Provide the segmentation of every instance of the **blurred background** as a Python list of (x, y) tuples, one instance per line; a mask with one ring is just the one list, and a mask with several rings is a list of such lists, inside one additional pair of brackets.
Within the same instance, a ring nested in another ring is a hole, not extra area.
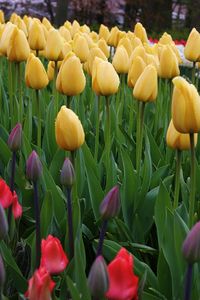
[(200, 25), (199, 19), (200, 11), (200, 0), (154, 0), (150, 1), (144, 0), (26, 0), (4, 1), (0, 0), (0, 9), (4, 10), (7, 19), (14, 11), (21, 15), (25, 14), (41, 18), (44, 16), (48, 18), (54, 25), (59, 26), (67, 19), (71, 21), (75, 19), (82, 24), (85, 23), (94, 29), (97, 30), (100, 24), (103, 23), (108, 26), (118, 25), (121, 28), (126, 29), (132, 29), (135, 23), (139, 21), (144, 25), (148, 33), (153, 37), (164, 31), (167, 31), (172, 34), (174, 38), (179, 38), (179, 34), (183, 38), (187, 36), (192, 27), (199, 29)]

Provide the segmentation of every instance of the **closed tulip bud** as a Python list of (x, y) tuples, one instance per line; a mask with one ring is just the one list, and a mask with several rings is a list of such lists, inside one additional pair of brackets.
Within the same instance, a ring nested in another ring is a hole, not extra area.
[(9, 136), (8, 140), (7, 144), (8, 142), (8, 148), (9, 146), (10, 150), (14, 152), (19, 150), (21, 148), (22, 138), (22, 127), (20, 123), (17, 123), (17, 124), (12, 130)]
[(148, 65), (152, 64), (150, 65), (153, 65), (156, 69), (158, 73), (159, 67), (159, 60), (157, 55), (148, 54), (147, 52), (146, 57), (146, 64)]
[[(162, 48), (160, 56), (160, 62), (158, 74), (161, 78), (165, 78), (170, 79), (180, 74), (179, 65), (178, 67), (178, 62), (177, 58), (169, 44), (165, 46), (162, 46)], [(166, 65), (167, 63), (167, 67), (166, 69)]]
[(84, 36), (83, 36), (79, 34), (77, 34), (77, 35), (74, 39), (74, 43), (73, 50), (77, 57), (79, 57), (80, 60), (83, 64), (86, 61), (89, 55), (89, 47), (87, 41)]
[(27, 179), (34, 182), (38, 180), (40, 177), (42, 173), (42, 165), (37, 153), (34, 151), (32, 151), (32, 152), (29, 156), (26, 163), (26, 175)]
[(64, 42), (62, 49), (62, 53), (64, 58), (68, 53), (72, 51), (72, 47), (70, 43), (68, 42)]
[(118, 38), (119, 30), (117, 26), (114, 27), (113, 26), (110, 32), (110, 35), (108, 41), (108, 45), (112, 46), (117, 47), (118, 43)]
[(30, 25), (29, 30), (28, 41), (31, 49), (34, 50), (42, 50), (45, 48), (46, 42), (44, 31), (42, 26), (37, 20), (33, 19)]
[(14, 23), (18, 28), (19, 29), (23, 31), (26, 37), (28, 36), (28, 33), (26, 25), (23, 20), (20, 16), (17, 16), (15, 22)]
[(8, 54), (7, 53), (7, 50), (10, 39), (12, 35), (13, 30), (16, 28), (16, 25), (15, 25), (10, 22), (8, 22), (5, 26), (3, 31), (2, 34), (0, 42), (0, 52), (4, 55)]
[(119, 77), (114, 68), (112, 64), (97, 57), (96, 57), (93, 65), (92, 78), (92, 87), (96, 94), (98, 95), (102, 95), (107, 96), (117, 93), (119, 86), (120, 82)]
[(71, 27), (70, 31), (72, 38), (73, 38), (76, 33), (80, 31), (80, 24), (75, 20), (74, 20)]
[(86, 82), (85, 76), (83, 71), (81, 63), (79, 59), (74, 53), (70, 52), (71, 53), (68, 53), (63, 61), (58, 74), (56, 82), (56, 87), (59, 92), (66, 95), (71, 96), (77, 95), (83, 92)]
[(106, 45), (106, 41), (102, 38), (98, 41), (98, 46), (102, 51), (105, 55), (107, 59), (108, 57), (109, 59), (110, 53), (109, 48), (107, 44)]
[(118, 46), (114, 55), (112, 63), (114, 67), (117, 72), (117, 73), (122, 74), (122, 73), (124, 74), (128, 73), (129, 65), (129, 57), (127, 52), (124, 46)]
[(62, 167), (61, 172), (60, 180), (62, 185), (70, 188), (71, 187), (72, 187), (75, 181), (75, 173), (73, 165), (70, 160), (69, 158), (66, 158), (64, 162)]
[(145, 102), (150, 101), (155, 101), (157, 96), (158, 88), (157, 77), (157, 73), (156, 68), (152, 65), (147, 65), (144, 70), (136, 82), (135, 86), (134, 87), (133, 94), (134, 96), (137, 100)]
[(141, 46), (137, 46), (133, 51), (130, 57), (130, 65), (132, 65), (133, 60), (138, 56), (140, 56), (143, 60), (144, 61), (146, 62), (146, 52), (144, 47), (143, 46), (142, 44)]
[(30, 53), (30, 48), (24, 32), (16, 27), (12, 32), (12, 34), (9, 41), (7, 49), (7, 54), (8, 60), (13, 61), (19, 62), (27, 60)]
[(172, 39), (171, 35), (166, 32), (165, 31), (159, 40), (158, 43), (164, 45), (170, 44), (173, 43), (173, 39)]
[(138, 24), (137, 22), (134, 28), (134, 32), (135, 36), (139, 38), (142, 42), (143, 43), (148, 43), (148, 39), (147, 36), (146, 31), (142, 24), (138, 22)]
[(182, 133), (196, 133), (200, 131), (200, 97), (196, 88), (193, 84), (188, 83), (184, 78), (178, 76), (173, 79), (174, 88), (173, 92), (172, 101), (172, 117), (174, 125), (177, 130)]
[(16, 19), (18, 16), (15, 12), (13, 13), (12, 13), (9, 20), (10, 22), (14, 23)]
[(65, 26), (61, 26), (59, 29), (59, 31), (61, 35), (65, 40), (67, 42), (71, 40), (71, 36), (70, 32)]
[(106, 26), (102, 24), (101, 23), (99, 30), (99, 39), (103, 38), (107, 43), (110, 35), (110, 32), (107, 26)]
[(1, 254), (0, 256), (0, 288), (1, 290), (3, 286), (5, 281), (5, 270), (3, 260)]
[(90, 53), (88, 59), (88, 71), (90, 72), (88, 72), (90, 76), (92, 76), (93, 66), (94, 61), (96, 57), (100, 58), (106, 61), (107, 61), (107, 59), (105, 55), (101, 49), (99, 47), (95, 46), (95, 47), (90, 49)]
[(35, 54), (30, 54), (26, 64), (25, 73), (25, 79), (26, 85), (30, 88), (37, 89), (41, 89), (46, 87), (49, 81), (48, 82), (48, 77), (45, 69), (42, 63), (39, 58), (34, 55)]
[(119, 189), (117, 185), (110, 190), (103, 200), (100, 205), (100, 212), (101, 216), (105, 219), (109, 219), (117, 216), (120, 210), (120, 202)]
[(136, 37), (135, 37), (133, 41), (132, 42), (133, 51), (136, 47), (141, 46), (142, 46), (142, 43), (140, 39)]
[(49, 20), (45, 17), (43, 17), (42, 22), (42, 23), (46, 28), (48, 31), (52, 28), (52, 26)]
[(188, 38), (185, 46), (184, 51), (185, 58), (191, 61), (193, 61), (195, 62), (200, 60), (200, 50), (199, 52), (200, 44), (200, 33), (194, 28), (193, 28)]
[[(171, 149), (185, 150), (189, 150), (191, 147), (189, 134), (185, 133), (181, 133), (176, 130), (174, 126), (172, 119), (167, 130), (166, 140), (168, 147), (173, 148)], [(197, 143), (197, 134), (195, 134), (195, 147)]]
[(93, 42), (97, 43), (99, 39), (99, 38), (98, 34), (94, 31), (93, 31), (89, 33), (89, 36), (92, 38)]
[(184, 240), (182, 248), (182, 252), (185, 259), (191, 264), (195, 263), (200, 261), (200, 222), (197, 222), (188, 233), (185, 240)]
[(0, 21), (1, 25), (3, 23), (5, 23), (4, 14), (4, 13), (1, 9), (0, 11)]
[(133, 50), (132, 45), (130, 39), (127, 38), (129, 37), (125, 37), (121, 39), (118, 44), (118, 48), (119, 46), (123, 46), (126, 50), (128, 54), (129, 58)]
[(106, 292), (108, 291), (109, 285), (109, 279), (108, 275), (107, 266), (103, 257), (101, 255), (97, 257), (91, 267), (88, 278), (88, 285), (91, 292), (91, 295), (95, 297), (96, 296), (98, 295), (99, 299), (100, 298), (104, 297)]
[(71, 30), (72, 25), (70, 21), (67, 20), (64, 24), (65, 28), (68, 28), (66, 29)]
[(57, 141), (58, 146), (63, 149), (69, 151), (73, 151), (79, 148), (84, 143), (85, 137), (84, 131), (81, 123), (78, 117), (73, 111), (69, 109), (65, 106), (62, 106), (56, 118), (55, 127), (56, 143)]
[(51, 81), (54, 79), (55, 66), (55, 62), (51, 61), (48, 63), (47, 71), (47, 75), (50, 82)]
[(80, 27), (80, 32), (88, 34), (90, 33), (90, 29), (89, 26), (88, 26), (85, 24)]
[(0, 240), (6, 239), (4, 238), (7, 236), (8, 230), (8, 224), (7, 219), (4, 208), (2, 206), (0, 202)]
[(64, 58), (63, 55), (62, 51), (63, 45), (64, 44), (61, 36), (58, 30), (54, 29), (50, 29), (48, 34), (46, 44), (45, 51), (45, 55), (48, 60), (55, 61), (61, 60)]
[(128, 85), (131, 89), (132, 88), (135, 86), (136, 82), (142, 73), (146, 66), (146, 64), (143, 59), (139, 56), (136, 56), (132, 61), (132, 65), (130, 67), (128, 74)]

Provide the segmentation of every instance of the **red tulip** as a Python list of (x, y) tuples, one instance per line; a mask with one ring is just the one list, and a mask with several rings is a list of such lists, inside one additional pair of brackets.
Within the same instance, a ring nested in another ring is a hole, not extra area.
[(51, 235), (49, 235), (46, 240), (42, 239), (41, 252), (41, 267), (43, 267), (51, 274), (57, 274), (63, 271), (66, 267), (68, 263), (68, 259), (66, 255), (58, 238), (54, 237)]
[(52, 281), (50, 276), (48, 272), (47, 272), (45, 268), (41, 268), (37, 270), (36, 270), (31, 278), (29, 280), (27, 293), (26, 291), (25, 296), (26, 297), (30, 300), (51, 300), (51, 293), (55, 285), (55, 282)]
[(0, 179), (0, 202), (3, 207), (4, 208), (8, 208), (12, 203), (12, 194), (9, 187), (3, 179)]
[(18, 197), (15, 191), (14, 190), (12, 197), (12, 212), (15, 219), (19, 218), (20, 216), (21, 218), (22, 212), (22, 207), (18, 200)]
[(138, 277), (134, 274), (133, 269), (133, 256), (130, 254), (128, 252), (125, 248), (122, 248), (118, 253), (114, 259), (108, 266), (108, 271), (110, 284), (108, 292), (106, 294), (107, 299), (110, 300), (137, 300), (138, 298)]

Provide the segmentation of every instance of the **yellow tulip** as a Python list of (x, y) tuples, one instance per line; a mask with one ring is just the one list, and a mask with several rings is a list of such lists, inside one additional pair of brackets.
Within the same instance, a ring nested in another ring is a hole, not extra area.
[(117, 47), (118, 43), (118, 38), (119, 30), (117, 26), (114, 27), (113, 26), (110, 32), (110, 35), (108, 41), (108, 45), (112, 46)]
[(80, 24), (75, 20), (74, 20), (71, 26), (70, 31), (72, 38), (73, 38), (76, 33), (80, 31)]
[(59, 92), (69, 96), (73, 96), (82, 93), (85, 87), (86, 81), (85, 77), (80, 60), (79, 59), (74, 53), (70, 52), (66, 56), (61, 65), (57, 78), (56, 83), (56, 87)]
[(14, 23), (16, 19), (18, 16), (15, 12), (13, 13), (12, 13), (9, 20), (10, 22)]
[(124, 46), (118, 46), (114, 55), (112, 63), (116, 71), (120, 74), (124, 73), (128, 73), (129, 65), (129, 57), (127, 52)]
[(135, 86), (136, 82), (142, 73), (146, 66), (146, 64), (143, 59), (139, 56), (136, 56), (132, 61), (132, 65), (130, 67), (128, 74), (128, 85), (131, 89), (132, 88)]
[(157, 78), (157, 73), (156, 68), (152, 65), (147, 65), (144, 70), (136, 82), (135, 87), (134, 85), (133, 95), (137, 100), (145, 102), (150, 101), (155, 101), (157, 96), (158, 89)]
[(138, 56), (140, 56), (145, 62), (146, 60), (146, 52), (144, 47), (142, 46), (144, 45), (139, 45), (141, 46), (137, 46), (133, 51), (130, 57), (130, 65), (132, 65), (132, 61)]
[(65, 27), (70, 31), (71, 31), (72, 26), (71, 22), (67, 20), (64, 24)]
[(7, 50), (10, 39), (12, 35), (13, 30), (16, 28), (16, 25), (15, 25), (10, 22), (8, 22), (5, 26), (3, 30), (0, 42), (0, 52), (4, 55), (8, 54), (7, 53)]
[[(55, 67), (55, 61), (51, 61), (48, 63), (47, 70), (47, 74), (49, 81), (52, 81), (54, 79)], [(63, 62), (59, 61), (57, 63), (57, 69), (59, 70), (60, 67), (62, 63)]]
[(135, 36), (139, 38), (142, 42), (143, 43), (148, 43), (148, 39), (147, 36), (146, 31), (142, 24), (138, 22), (138, 24), (137, 22), (134, 28), (134, 32)]
[(49, 60), (56, 61), (61, 60), (64, 58), (62, 52), (63, 44), (64, 44), (60, 34), (58, 30), (54, 29), (50, 29), (49, 32), (46, 43), (45, 52), (46, 58)]
[(26, 25), (23, 20), (20, 16), (17, 16), (14, 23), (17, 27), (23, 31), (26, 37), (28, 36), (28, 33)]
[(55, 125), (55, 131), (56, 141), (59, 147), (63, 149), (68, 151), (72, 151), (76, 150), (81, 147), (82, 144), (84, 143), (85, 137), (84, 131), (81, 123), (78, 117), (73, 111), (69, 109), (65, 106), (62, 106), (56, 118)]
[(43, 17), (42, 22), (42, 23), (48, 31), (53, 27), (50, 22), (46, 17)]
[(200, 60), (200, 33), (194, 28), (193, 28), (188, 38), (185, 46), (184, 51), (185, 58), (191, 61), (193, 61), (195, 62)]
[(63, 57), (65, 57), (68, 53), (72, 51), (72, 47), (70, 43), (69, 42), (65, 42), (63, 45), (62, 50)]
[(180, 73), (178, 62), (177, 58), (172, 49), (170, 45), (163, 45), (161, 49), (160, 60), (160, 62), (158, 74), (161, 78), (167, 78), (169, 79), (179, 75)]
[(45, 48), (46, 42), (44, 31), (42, 26), (37, 20), (33, 19), (30, 25), (29, 30), (28, 41), (31, 49), (34, 50), (42, 50)]
[(93, 64), (95, 57), (98, 57), (104, 60), (108, 60), (107, 59), (105, 55), (99, 47), (95, 46), (95, 47), (90, 49), (90, 51), (89, 56), (87, 61), (88, 63), (87, 70), (89, 71), (88, 73), (91, 77), (92, 73)]
[(30, 48), (24, 32), (16, 27), (15, 27), (10, 38), (7, 49), (7, 54), (8, 60), (18, 62), (27, 60), (30, 53)]
[(95, 92), (97, 95), (101, 95), (108, 96), (116, 93), (118, 90), (120, 82), (119, 77), (112, 64), (100, 58), (96, 57), (94, 61), (92, 73), (92, 87)]
[(152, 64), (156, 69), (158, 73), (159, 67), (159, 60), (157, 55), (146, 54), (146, 64), (148, 65)]
[(71, 36), (70, 32), (65, 26), (61, 26), (59, 29), (59, 31), (61, 35), (65, 40), (67, 42), (71, 40)]
[(133, 50), (132, 45), (130, 39), (129, 39), (126, 37), (125, 37), (121, 39), (118, 44), (118, 48), (119, 46), (123, 46), (126, 50), (129, 56), (129, 58)]
[(107, 26), (106, 26), (102, 24), (101, 23), (99, 30), (99, 39), (103, 38), (107, 43), (110, 35), (110, 32)]
[(0, 21), (1, 25), (3, 23), (5, 23), (4, 14), (4, 13), (1, 9), (0, 11)]
[(159, 40), (158, 43), (164, 45), (170, 44), (173, 43), (173, 39), (172, 39), (171, 35), (166, 32), (165, 31)]
[(182, 133), (196, 133), (200, 131), (200, 97), (196, 88), (193, 84), (188, 83), (184, 78), (178, 76), (172, 80), (174, 87), (172, 99), (172, 117), (174, 125), (177, 130)]
[(99, 38), (98, 34), (94, 31), (90, 32), (89, 36), (92, 38), (93, 42), (97, 43), (99, 39)]
[(89, 48), (88, 43), (84, 36), (83, 36), (79, 34), (77, 34), (74, 39), (74, 41), (73, 50), (76, 55), (76, 57), (77, 55), (82, 63), (83, 63), (87, 60), (89, 53)]
[(80, 27), (80, 32), (89, 34), (90, 33), (90, 29), (89, 26), (88, 27), (85, 23), (84, 25)]
[(99, 48), (100, 48), (107, 58), (109, 58), (110, 54), (109, 48), (105, 40), (106, 39), (101, 38), (98, 42), (99, 43), (97, 43)]
[[(173, 121), (172, 119), (167, 130), (166, 141), (168, 146), (173, 149), (184, 150), (188, 150), (191, 148), (190, 141), (190, 135), (187, 133), (182, 133), (178, 132), (174, 126)], [(197, 132), (194, 136), (194, 144), (196, 147), (197, 141)]]
[(25, 81), (27, 86), (34, 89), (41, 89), (46, 87), (49, 81), (48, 78), (47, 74), (44, 67), (39, 58), (38, 58), (33, 54), (31, 53), (28, 58), (26, 65), (25, 72)]

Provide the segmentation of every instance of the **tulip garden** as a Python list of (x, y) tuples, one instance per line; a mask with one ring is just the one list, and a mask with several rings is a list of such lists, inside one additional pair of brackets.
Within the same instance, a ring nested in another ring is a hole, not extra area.
[(128, 31), (122, 31), (116, 26), (110, 29), (101, 23), (98, 33), (76, 21), (67, 21), (58, 29), (45, 18), (41, 20), (27, 16), (21, 17), (13, 13), (9, 20), (4, 21), (4, 13), (0, 11), (0, 221), (0, 299), (61, 300), (71, 299), (76, 300), (161, 300), (200, 300), (200, 205), (199, 201), (200, 189), (199, 180), (200, 174), (198, 133), (200, 129), (200, 97), (198, 92), (200, 49), (200, 34), (194, 27), (185, 44), (184, 55), (192, 67), (185, 68), (178, 49), (171, 36), (165, 32), (156, 43), (150, 43), (145, 29), (140, 22)]

